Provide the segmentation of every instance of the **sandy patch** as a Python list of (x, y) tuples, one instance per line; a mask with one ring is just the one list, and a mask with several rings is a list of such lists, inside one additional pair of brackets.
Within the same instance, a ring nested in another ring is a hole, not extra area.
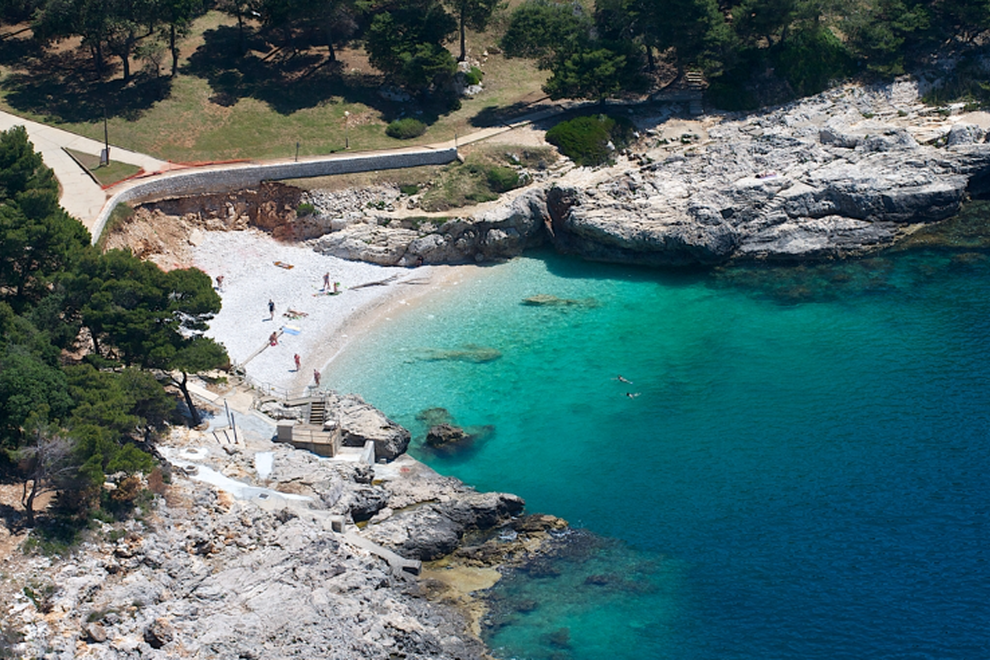
[(420, 580), (435, 580), (448, 589), (439, 596), (440, 600), (450, 603), (461, 610), (469, 618), (469, 628), (475, 636), (481, 638), (481, 622), (487, 614), (487, 607), (483, 601), (473, 596), (474, 592), (491, 588), (500, 580), (501, 574), (494, 568), (471, 567), (458, 565), (449, 565), (443, 560), (424, 567), (420, 576)]
[(451, 565), (443, 568), (425, 568), (422, 572), (423, 577), (435, 579), (453, 588), (457, 591), (466, 594), (477, 591), (489, 589), (497, 583), (501, 577), (499, 571), (493, 568), (488, 568)]

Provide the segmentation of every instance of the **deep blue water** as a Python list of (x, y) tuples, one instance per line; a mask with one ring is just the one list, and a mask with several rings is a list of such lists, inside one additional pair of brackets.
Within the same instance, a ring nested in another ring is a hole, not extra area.
[[(990, 659), (990, 260), (980, 254), (916, 253), (819, 267), (747, 269), (681, 274), (590, 264), (547, 254), (486, 268), (451, 295), (437, 295), (368, 335), (328, 368), (332, 388), (359, 393), (421, 437), (425, 430), (414, 416), (423, 409), (442, 405), (462, 425), (494, 424), (495, 434), (461, 457), (440, 457), (412, 449), (433, 467), (485, 490), (511, 491), (526, 498), (528, 511), (553, 513), (597, 535), (552, 562), (551, 570), (513, 574), (494, 587), (487, 640), (501, 657), (580, 660), (829, 658)], [(534, 294), (549, 294), (575, 303), (542, 308), (520, 304)], [(483, 363), (468, 359), (478, 347), (500, 351), (500, 357)]]

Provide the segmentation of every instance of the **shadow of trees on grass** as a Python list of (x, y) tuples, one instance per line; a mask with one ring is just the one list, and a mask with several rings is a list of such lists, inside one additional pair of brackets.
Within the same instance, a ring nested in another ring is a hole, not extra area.
[[(0, 62), (15, 69), (2, 83), (7, 102), (16, 110), (44, 116), (58, 122), (94, 122), (102, 119), (105, 111), (108, 117), (121, 117), (131, 120), (137, 119), (158, 101), (168, 97), (171, 90), (171, 79), (144, 71), (138, 71), (126, 85), (120, 77), (106, 78), (116, 75), (120, 68), (112, 63), (105, 64), (106, 74), (102, 79), (97, 75), (89, 52), (83, 49), (58, 52), (47, 51), (41, 48), (27, 48), (18, 53), (16, 44), (9, 47), (0, 47)], [(30, 45), (34, 40), (18, 40)]]
[(276, 44), (273, 35), (251, 30), (245, 35), (246, 53), (240, 56), (238, 28), (231, 26), (223, 26), (204, 32), (204, 42), (192, 55), (181, 72), (207, 80), (213, 92), (212, 101), (220, 105), (232, 105), (242, 98), (252, 98), (265, 103), (282, 116), (335, 101), (365, 104), (387, 116), (396, 112), (395, 104), (381, 97), (377, 91), (384, 82), (380, 75), (344, 73), (341, 62), (330, 60), (327, 54), (316, 49), (302, 36), (298, 36), (289, 43)]
[[(211, 103), (231, 107), (244, 97), (259, 100), (282, 116), (333, 102), (362, 104), (377, 111), (385, 122), (410, 114), (429, 125), (451, 111), (448, 98), (428, 97), (407, 101), (392, 101), (378, 93), (386, 81), (380, 74), (349, 72), (303, 33), (286, 37), (282, 32), (247, 29), (244, 36), (245, 55), (241, 55), (241, 37), (236, 26), (223, 26), (204, 32), (203, 42), (182, 68), (182, 74), (205, 79), (212, 90)], [(0, 64), (13, 70), (1, 83), (8, 104), (16, 111), (39, 115), (60, 123), (98, 122), (105, 116), (136, 120), (156, 103), (170, 97), (173, 79), (148, 70), (137, 71), (126, 85), (120, 76), (120, 61), (105, 61), (103, 76), (98, 76), (90, 51), (84, 48), (56, 51), (29, 37), (9, 37), (0, 41)], [(504, 108), (488, 106), (470, 120), (473, 127), (499, 126), (529, 112), (529, 104), (520, 102)]]
[(230, 106), (242, 98), (253, 98), (266, 104), (276, 112), (283, 115), (333, 102), (362, 104), (376, 110), (385, 122), (414, 112), (416, 118), (428, 124), (434, 123), (442, 115), (450, 111), (448, 99), (429, 97), (404, 102), (389, 100), (378, 93), (387, 80), (380, 74), (347, 72), (340, 61), (331, 60), (326, 51), (304, 31), (287, 36), (282, 30), (245, 30), (244, 40), (246, 54), (240, 55), (240, 34), (236, 26), (222, 26), (203, 33), (204, 42), (189, 59), (181, 72), (207, 80), (213, 92), (211, 100), (220, 105)]

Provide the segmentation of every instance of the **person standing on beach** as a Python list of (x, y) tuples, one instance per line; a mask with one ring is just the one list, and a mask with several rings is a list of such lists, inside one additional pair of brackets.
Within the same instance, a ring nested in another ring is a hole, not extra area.
[(271, 298), (268, 303), (268, 308), (270, 313), (270, 317), (269, 321), (274, 319), (275, 308), (275, 304)]
[(301, 359), (299, 354), (294, 354), (294, 358), (295, 370), (297, 373), (300, 369), (301, 363)]
[(217, 285), (217, 289), (222, 291), (222, 289), (224, 277), (223, 275), (217, 275), (215, 279), (216, 279)]
[(320, 385), (321, 374), (320, 374), (319, 370), (314, 369), (313, 375), (316, 386), (319, 387)]
[(330, 287), (330, 273), (326, 272), (323, 277), (323, 290), (325, 291), (329, 289)]

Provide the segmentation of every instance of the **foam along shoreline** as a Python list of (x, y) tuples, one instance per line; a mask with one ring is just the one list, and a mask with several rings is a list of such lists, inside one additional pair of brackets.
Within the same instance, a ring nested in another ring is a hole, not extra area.
[[(374, 323), (443, 283), (472, 267), (424, 266), (416, 268), (386, 267), (321, 255), (304, 244), (285, 244), (257, 230), (222, 232), (204, 232), (201, 242), (191, 248), (192, 264), (212, 277), (223, 276), (222, 286), (217, 288), (222, 300), (221, 312), (211, 321), (208, 335), (225, 345), (233, 363), (244, 365), (245, 373), (254, 385), (281, 393), (300, 394), (314, 383), (314, 369), (322, 372), (333, 357), (339, 354), (367, 323)], [(340, 294), (330, 295), (322, 285), (328, 273), (332, 291), (334, 282), (340, 282)], [(332, 379), (321, 378), (322, 386), (333, 388)], [(269, 314), (268, 300), (275, 303), (274, 317)], [(278, 336), (276, 345), (268, 342), (273, 332)], [(301, 356), (298, 370), (294, 362), (294, 355)]]

